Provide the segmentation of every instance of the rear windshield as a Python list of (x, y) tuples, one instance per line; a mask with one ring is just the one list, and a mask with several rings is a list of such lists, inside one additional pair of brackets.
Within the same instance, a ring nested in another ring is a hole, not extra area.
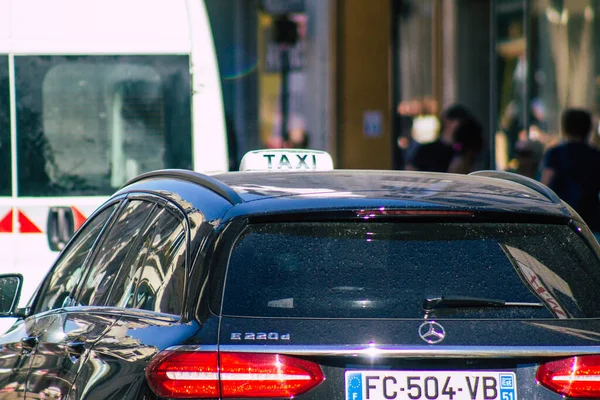
[(542, 304), (537, 307), (483, 307), (440, 308), (429, 312), (430, 317), (459, 318), (561, 318), (600, 316), (600, 307), (595, 294), (600, 282), (600, 270), (596, 256), (568, 226), (557, 225), (495, 223), (385, 223), (312, 222), (308, 223), (277, 223), (249, 225), (234, 245), (229, 261), (222, 311), (224, 315), (239, 316), (328, 318), (424, 318), (423, 300), (429, 297), (445, 297), (460, 296)]

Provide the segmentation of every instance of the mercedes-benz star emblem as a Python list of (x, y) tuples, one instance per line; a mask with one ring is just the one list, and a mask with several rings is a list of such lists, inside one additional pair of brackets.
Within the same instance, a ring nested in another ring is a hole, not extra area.
[(419, 330), (419, 334), (422, 339), (426, 342), (430, 344), (435, 344), (441, 342), (445, 337), (445, 330), (440, 324), (433, 321), (427, 321), (420, 325)]

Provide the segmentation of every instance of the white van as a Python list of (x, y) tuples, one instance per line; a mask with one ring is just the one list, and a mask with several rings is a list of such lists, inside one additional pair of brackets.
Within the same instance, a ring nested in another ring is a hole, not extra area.
[[(225, 123), (218, 68), (211, 30), (203, 0), (0, 0), (0, 255), (0, 272), (21, 272), (25, 278), (21, 306), (24, 306), (70, 236), (107, 197), (129, 179), (145, 171), (162, 168), (185, 168), (208, 172), (228, 170), (228, 159)], [(9, 320), (1, 320), (0, 333), (7, 329)]]

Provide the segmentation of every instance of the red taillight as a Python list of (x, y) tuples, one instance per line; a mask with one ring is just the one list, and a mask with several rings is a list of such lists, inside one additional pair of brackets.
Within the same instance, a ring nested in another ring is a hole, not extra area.
[(229, 353), (180, 351), (165, 351), (156, 356), (146, 369), (146, 375), (150, 386), (159, 396), (175, 398), (230, 398), (293, 397), (306, 392), (320, 384), (325, 379), (318, 364), (298, 358), (277, 354)]
[(228, 353), (220, 353), (221, 367), (221, 388), (223, 397), (235, 398), (240, 397), (283, 397), (290, 398), (304, 393), (320, 384), (325, 379), (319, 366), (312, 362), (289, 356), (274, 354)]
[(166, 351), (158, 354), (146, 368), (146, 376), (150, 386), (158, 396), (174, 398), (218, 398), (220, 394), (220, 387), (218, 377), (218, 352), (170, 351)]
[(600, 398), (600, 356), (578, 356), (549, 362), (542, 364), (538, 369), (536, 377), (537, 381), (542, 385), (557, 393), (568, 397), (583, 398)]

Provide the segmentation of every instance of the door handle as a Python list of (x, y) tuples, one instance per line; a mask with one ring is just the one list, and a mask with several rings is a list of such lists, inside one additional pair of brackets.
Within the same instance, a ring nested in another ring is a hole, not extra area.
[(47, 235), (49, 246), (52, 251), (61, 251), (74, 233), (74, 218), (73, 213), (70, 207), (51, 207), (48, 213), (47, 226)]
[(76, 362), (81, 356), (84, 352), (85, 351), (85, 347), (84, 342), (74, 341), (75, 342), (71, 342), (66, 345), (66, 351), (68, 354), (72, 362)]
[(46, 395), (46, 398), (55, 399), (61, 399), (62, 392), (59, 388), (55, 387), (50, 387), (42, 390), (42, 393)]
[(22, 351), (29, 352), (30, 352), (36, 347), (40, 340), (36, 337), (25, 337), (20, 340)]
[(83, 342), (72, 342), (67, 344), (66, 349), (69, 354), (73, 354), (80, 355), (84, 352), (85, 348), (85, 347)]

